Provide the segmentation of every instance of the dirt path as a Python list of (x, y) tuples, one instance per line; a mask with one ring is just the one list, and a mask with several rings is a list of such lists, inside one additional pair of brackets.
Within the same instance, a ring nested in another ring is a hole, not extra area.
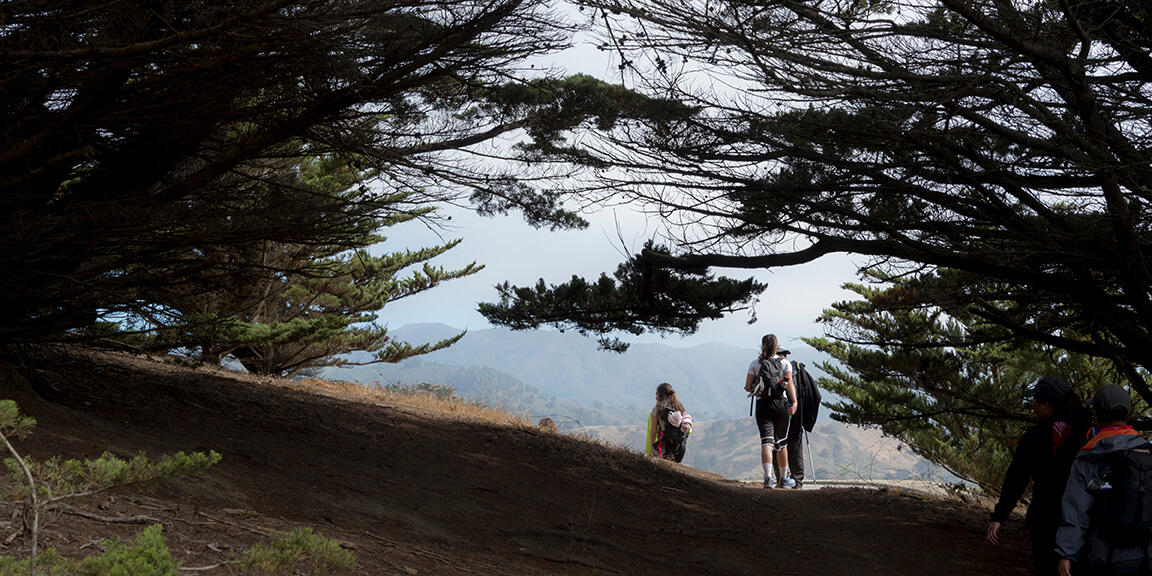
[[(999, 548), (983, 543), (984, 511), (952, 502), (900, 492), (863, 489), (765, 491), (689, 469), (647, 461), (636, 455), (533, 429), (446, 420), (399, 409), (316, 395), (254, 378), (180, 367), (147, 358), (103, 355), (49, 359), (36, 371), (0, 365), (0, 397), (12, 398), (39, 421), (37, 433), (21, 447), (37, 455), (97, 456), (104, 449), (123, 455), (214, 449), (225, 456), (220, 465), (199, 476), (91, 499), (84, 506), (105, 516), (145, 514), (162, 522), (170, 545), (184, 566), (203, 567), (225, 561), (234, 549), (263, 539), (259, 533), (305, 525), (344, 542), (359, 555), (357, 574), (637, 574), (914, 575), (1028, 574), (1028, 551), (1017, 524)], [(141, 528), (65, 515), (53, 519), (48, 542), (74, 555), (101, 535), (130, 533)], [(21, 549), (23, 539), (15, 539), (5, 554)], [(229, 574), (225, 566), (203, 574)], [(37, 394), (21, 374), (30, 374)]]

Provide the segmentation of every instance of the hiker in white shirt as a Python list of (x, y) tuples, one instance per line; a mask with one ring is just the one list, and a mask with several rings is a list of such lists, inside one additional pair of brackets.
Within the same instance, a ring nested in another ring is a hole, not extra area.
[[(762, 338), (760, 355), (749, 365), (744, 390), (755, 397), (755, 417), (761, 440), (761, 460), (764, 472), (764, 488), (792, 488), (796, 482), (788, 475), (787, 465), (788, 459), (786, 443), (791, 416), (798, 408), (796, 391), (792, 378), (792, 363), (778, 355), (778, 338), (773, 334), (767, 334)], [(783, 471), (778, 479), (773, 478), (773, 457), (778, 460)], [(774, 382), (765, 382), (763, 376), (771, 378)]]

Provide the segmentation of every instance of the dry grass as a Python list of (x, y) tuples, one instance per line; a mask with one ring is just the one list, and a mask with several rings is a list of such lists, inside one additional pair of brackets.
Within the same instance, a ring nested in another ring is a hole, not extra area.
[[(302, 379), (294, 381), (276, 380), (280, 385), (344, 400), (378, 405), (417, 414), (421, 416), (491, 424), (501, 426), (538, 429), (537, 425), (526, 417), (503, 409), (486, 406), (454, 396), (448, 396), (429, 391), (377, 386), (354, 382), (317, 379)], [(685, 469), (669, 461), (647, 458), (631, 449), (581, 432), (559, 433), (564, 436), (588, 445), (592, 450), (584, 454), (596, 454), (603, 464), (619, 470), (623, 461), (641, 460), (657, 466)]]
[[(306, 378), (293, 380), (235, 372), (222, 367), (166, 356), (146, 356), (112, 352), (101, 352), (121, 358), (123, 362), (138, 366), (148, 371), (173, 371), (192, 370), (270, 386), (292, 389), (342, 400), (382, 406), (420, 416), (524, 429), (542, 430), (525, 415), (515, 413), (510, 410), (481, 404), (453, 395), (450, 387), (436, 387), (426, 390), (347, 381), (334, 381), (318, 378)], [(590, 435), (584, 432), (559, 432), (564, 436), (590, 445), (607, 458), (638, 458), (648, 460), (630, 449)], [(652, 460), (655, 465), (672, 464)]]
[(278, 381), (283, 386), (340, 399), (371, 404), (448, 419), (472, 422), (479, 422), (512, 427), (535, 427), (525, 416), (487, 406), (451, 395), (438, 394), (431, 392), (390, 387), (382, 387), (353, 382), (309, 378), (292, 381)]

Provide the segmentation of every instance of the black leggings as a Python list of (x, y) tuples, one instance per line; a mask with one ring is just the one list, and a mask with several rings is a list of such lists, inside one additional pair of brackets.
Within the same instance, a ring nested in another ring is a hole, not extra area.
[(786, 397), (782, 396), (775, 399), (757, 399), (755, 409), (755, 418), (760, 435), (761, 445), (772, 445), (774, 450), (778, 451), (786, 446), (790, 421), (790, 416), (788, 412), (789, 404)]

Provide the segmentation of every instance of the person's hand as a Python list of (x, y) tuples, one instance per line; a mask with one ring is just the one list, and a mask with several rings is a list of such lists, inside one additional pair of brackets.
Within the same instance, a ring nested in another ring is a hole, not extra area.
[(789, 407), (788, 411), (789, 415), (793, 415), (797, 412), (798, 406), (797, 402), (792, 402)]
[(1059, 559), (1058, 572), (1060, 576), (1071, 576), (1071, 561), (1067, 558), (1063, 558)]
[(1002, 523), (993, 521), (989, 523), (986, 534), (987, 540), (990, 544), (997, 545), (999, 544), (998, 533)]

